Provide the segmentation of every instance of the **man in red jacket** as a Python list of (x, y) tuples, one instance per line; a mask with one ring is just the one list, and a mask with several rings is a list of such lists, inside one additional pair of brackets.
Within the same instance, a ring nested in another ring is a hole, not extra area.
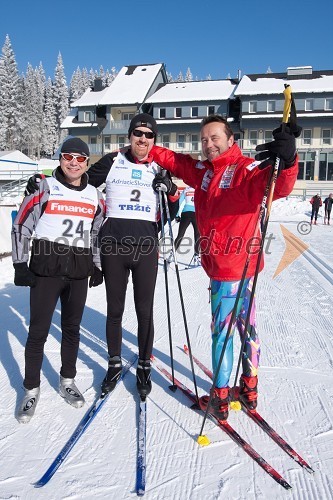
[[(200, 235), (201, 259), (202, 266), (211, 280), (212, 336), (212, 360), (214, 376), (218, 365), (245, 263), (249, 255), (249, 266), (238, 305), (236, 325), (242, 337), (244, 334), (244, 326), (248, 308), (251, 279), (254, 275), (260, 243), (260, 228), (258, 222), (260, 206), (271, 169), (266, 167), (273, 164), (277, 156), (280, 158), (280, 173), (275, 186), (274, 199), (285, 197), (291, 192), (297, 177), (298, 165), (294, 135), (288, 126), (284, 130), (280, 127), (273, 132), (274, 141), (257, 147), (261, 152), (256, 157), (260, 162), (244, 156), (234, 140), (234, 135), (227, 121), (219, 115), (210, 115), (202, 121), (201, 135), (202, 151), (207, 160), (203, 161), (194, 160), (191, 156), (175, 153), (165, 148), (154, 146), (151, 153), (156, 162), (195, 189), (195, 198), (196, 216)], [(257, 374), (260, 350), (258, 337), (255, 326), (255, 303), (253, 302), (247, 336), (242, 357), (243, 371), (240, 382), (240, 399), (251, 411), (257, 407)], [(228, 386), (233, 363), (233, 335), (230, 335), (222, 364), (218, 374), (216, 386), (211, 403), (212, 412), (220, 419), (225, 420), (228, 416), (229, 390)], [(199, 399), (203, 409), (207, 406), (208, 395)], [(159, 173), (155, 179), (155, 186), (157, 190), (162, 178)], [(264, 263), (262, 258), (260, 266), (261, 271)]]

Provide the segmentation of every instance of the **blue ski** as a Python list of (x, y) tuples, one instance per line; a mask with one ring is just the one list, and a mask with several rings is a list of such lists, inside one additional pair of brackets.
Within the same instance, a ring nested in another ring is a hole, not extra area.
[(142, 400), (141, 398), (140, 402), (139, 415), (138, 440), (137, 467), (136, 490), (138, 496), (142, 496), (145, 494), (146, 478), (146, 414), (147, 404), (146, 399)]
[[(50, 480), (69, 454), (69, 453), (82, 435), (86, 430), (109, 397), (114, 391), (107, 393), (102, 393), (95, 401), (89, 409), (65, 445), (53, 461), (50, 466), (44, 474), (38, 481), (34, 483), (34, 488), (39, 488), (45, 486)], [(117, 383), (117, 387), (137, 358), (136, 354), (123, 368), (121, 376)]]

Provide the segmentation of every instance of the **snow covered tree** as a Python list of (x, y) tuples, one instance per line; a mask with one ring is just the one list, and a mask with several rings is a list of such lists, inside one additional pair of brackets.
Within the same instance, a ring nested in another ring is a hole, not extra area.
[(42, 149), (43, 153), (47, 156), (52, 156), (55, 151), (58, 144), (59, 138), (57, 120), (57, 108), (56, 101), (54, 93), (54, 85), (49, 77), (45, 86), (45, 103), (43, 116), (42, 139)]
[(58, 145), (63, 141), (67, 134), (67, 130), (61, 130), (60, 127), (61, 124), (68, 114), (69, 108), (69, 93), (67, 85), (66, 80), (62, 58), (61, 54), (59, 53), (57, 61), (57, 65), (55, 70), (54, 87), (54, 95), (56, 103), (56, 111), (58, 131)]
[(6, 124), (5, 105), (3, 89), (3, 85), (2, 84), (4, 77), (4, 63), (2, 58), (0, 58), (0, 150), (5, 150), (6, 148)]
[(189, 82), (192, 81), (193, 81), (193, 76), (189, 67), (188, 66), (185, 77), (185, 81)]
[(81, 68), (77, 67), (72, 76), (70, 83), (69, 92), (70, 98), (70, 102), (72, 102), (79, 98), (82, 94), (82, 75)]
[(2, 148), (10, 150), (20, 147), (22, 126), (22, 83), (20, 79), (14, 54), (9, 36), (7, 34), (2, 51), (0, 70), (0, 120), (1, 118), (0, 126), (3, 130), (2, 135)]
[(43, 117), (44, 107), (45, 74), (42, 65), (40, 64), (39, 68), (33, 69), (29, 63), (26, 74), (26, 75), (23, 81), (24, 95), (24, 115), (22, 135), (22, 149), (27, 152), (28, 156), (40, 158), (40, 151), (42, 140)]
[(166, 71), (167, 79), (168, 83), (172, 83), (173, 82), (173, 78), (171, 73), (167, 72)]
[(182, 72), (180, 71), (175, 81), (178, 82), (183, 82), (184, 80), (184, 78)]

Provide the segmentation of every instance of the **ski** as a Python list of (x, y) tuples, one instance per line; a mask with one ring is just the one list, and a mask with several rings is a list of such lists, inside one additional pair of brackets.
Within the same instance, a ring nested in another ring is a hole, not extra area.
[[(47, 484), (64, 461), (76, 443), (92, 422), (97, 414), (99, 412), (115, 389), (111, 392), (107, 393), (101, 393), (99, 397), (95, 401), (84, 416), (62, 449), (53, 461), (50, 466), (40, 479), (32, 485), (36, 488), (41, 488)], [(123, 367), (121, 376), (117, 382), (116, 388), (117, 387), (137, 358), (136, 354), (131, 360), (127, 362), (125, 366)]]
[[(314, 471), (310, 465), (285, 441), (268, 423), (258, 412), (257, 410), (251, 410), (247, 409), (245, 405), (241, 405), (242, 411), (250, 418), (269, 436), (280, 446), (282, 450), (286, 453), (296, 462), (303, 468), (309, 472), (309, 473), (313, 473)], [(197, 358), (193, 355), (193, 360), (202, 371), (212, 380), (212, 372)], [(188, 347), (184, 344), (184, 352), (189, 355)]]
[[(209, 413), (209, 415), (212, 420), (219, 427), (239, 446), (272, 478), (283, 487), (288, 490), (292, 488), (290, 484), (270, 465), (265, 461), (263, 457), (252, 448), (233, 428), (228, 422), (217, 419), (213, 414)], [(174, 383), (191, 401), (196, 406), (191, 409), (202, 411), (197, 406), (197, 402), (195, 394), (181, 382), (174, 378)], [(173, 382), (170, 372), (159, 364), (153, 355), (151, 359), (158, 370), (168, 379)]]
[(137, 496), (142, 496), (145, 494), (146, 478), (146, 426), (147, 404), (146, 399), (140, 399), (139, 415), (138, 438), (137, 468), (136, 483), (136, 488)]

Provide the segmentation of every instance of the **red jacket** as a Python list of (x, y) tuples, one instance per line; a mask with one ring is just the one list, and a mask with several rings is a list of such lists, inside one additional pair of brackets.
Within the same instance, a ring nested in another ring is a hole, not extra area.
[[(243, 156), (238, 146), (234, 144), (230, 149), (211, 162), (195, 160), (189, 155), (180, 154), (164, 148), (154, 146), (151, 152), (155, 161), (181, 179), (187, 184), (195, 188), (195, 202), (197, 223), (200, 234), (201, 258), (202, 265), (210, 279), (222, 281), (236, 281), (241, 279), (247, 255), (251, 255), (247, 277), (254, 275), (260, 242), (260, 230), (257, 224), (260, 207), (267, 182), (270, 169), (266, 168), (262, 170), (257, 169), (258, 162), (248, 157)], [(282, 171), (277, 180), (274, 195), (274, 199), (285, 197), (291, 192), (297, 177), (298, 167), (298, 159), (291, 168)], [(260, 271), (263, 267), (264, 263), (262, 258)]]

